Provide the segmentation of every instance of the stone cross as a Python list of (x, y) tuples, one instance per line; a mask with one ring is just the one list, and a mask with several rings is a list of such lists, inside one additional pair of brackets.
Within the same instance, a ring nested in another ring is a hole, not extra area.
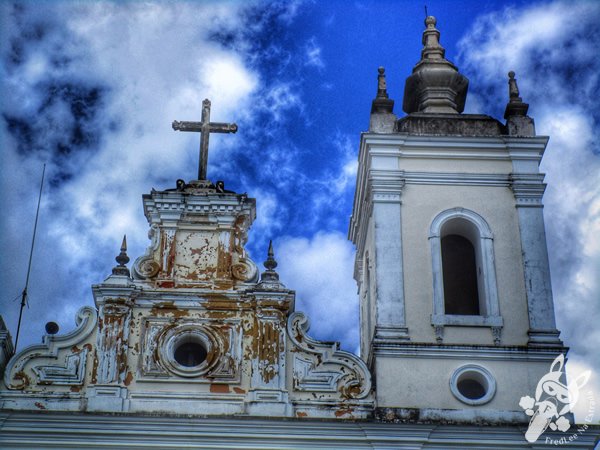
[(220, 123), (210, 122), (210, 112), (211, 102), (206, 98), (202, 104), (202, 111), (201, 122), (177, 121), (173, 121), (172, 126), (174, 130), (193, 132), (201, 132), (199, 155), (199, 165), (198, 180), (207, 180), (207, 165), (208, 155), (209, 133), (235, 133), (239, 127), (234, 123)]

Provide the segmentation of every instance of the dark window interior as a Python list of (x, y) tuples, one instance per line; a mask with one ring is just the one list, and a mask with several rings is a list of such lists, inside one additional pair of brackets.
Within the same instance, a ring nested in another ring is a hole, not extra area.
[(180, 364), (187, 367), (194, 367), (199, 365), (207, 358), (207, 352), (203, 345), (197, 342), (191, 341), (180, 343), (175, 350), (174, 355), (175, 360)]
[(444, 290), (445, 314), (466, 315), (480, 315), (475, 252), (474, 248), (469, 240), (459, 235), (446, 235), (441, 241)]
[(465, 397), (472, 400), (476, 400), (482, 398), (486, 393), (485, 389), (482, 384), (475, 380), (471, 379), (465, 379), (457, 382), (457, 387), (460, 393)]

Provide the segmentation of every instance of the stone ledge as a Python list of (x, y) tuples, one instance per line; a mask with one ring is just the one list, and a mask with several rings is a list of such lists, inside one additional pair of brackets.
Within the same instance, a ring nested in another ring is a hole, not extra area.
[(421, 113), (413, 113), (400, 119), (396, 123), (396, 132), (405, 132), (416, 135), (443, 135), (466, 136), (499, 136), (508, 135), (505, 126), (497, 120), (487, 115), (465, 114), (443, 114)]

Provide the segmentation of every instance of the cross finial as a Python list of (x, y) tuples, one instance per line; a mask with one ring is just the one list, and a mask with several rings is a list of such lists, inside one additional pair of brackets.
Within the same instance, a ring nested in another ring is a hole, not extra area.
[(210, 112), (211, 104), (210, 100), (205, 99), (202, 104), (202, 111), (201, 122), (173, 121), (172, 128), (179, 131), (200, 132), (201, 134), (199, 154), (199, 161), (198, 180), (207, 180), (207, 169), (208, 151), (209, 137), (210, 133), (233, 133), (237, 132), (237, 124), (233, 123), (222, 123), (210, 122)]

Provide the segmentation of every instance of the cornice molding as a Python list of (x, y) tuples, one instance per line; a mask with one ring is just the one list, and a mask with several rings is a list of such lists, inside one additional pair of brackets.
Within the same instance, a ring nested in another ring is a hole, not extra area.
[[(38, 412), (24, 413), (0, 412), (0, 442), (7, 448), (43, 448), (50, 442), (59, 448), (101, 448), (93, 442), (101, 443), (102, 448), (113, 449), (148, 445), (149, 440), (157, 447), (172, 447), (174, 442), (185, 442), (188, 449), (224, 447), (239, 447), (242, 442), (249, 448), (275, 449), (288, 448), (339, 448), (348, 449), (381, 448), (418, 448), (433, 445), (449, 447), (511, 449), (523, 448), (525, 441), (524, 434), (526, 425), (522, 423), (495, 426), (456, 423), (462, 420), (468, 422), (469, 416), (456, 414), (455, 419), (442, 425), (434, 419), (442, 412), (452, 414), (449, 410), (420, 410), (422, 423), (411, 423), (410, 418), (402, 419), (402, 413), (414, 412), (410, 410), (393, 410), (388, 408), (378, 411), (377, 419), (366, 421), (336, 421), (301, 419), (292, 420), (264, 419), (241, 419), (229, 417), (205, 418), (142, 415), (111, 415), (66, 413), (42, 414)], [(585, 433), (569, 444), (572, 449), (591, 449), (597, 439), (598, 426), (591, 425)], [(546, 431), (546, 435), (553, 441), (565, 435), (558, 431)], [(538, 442), (536, 448), (556, 448), (554, 444)], [(508, 412), (499, 415), (507, 416)]]

